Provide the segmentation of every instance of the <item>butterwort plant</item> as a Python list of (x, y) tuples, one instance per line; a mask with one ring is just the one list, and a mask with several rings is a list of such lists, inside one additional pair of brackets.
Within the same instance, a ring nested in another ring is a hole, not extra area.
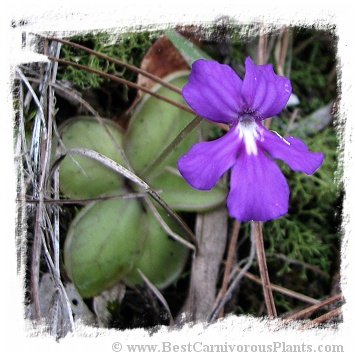
[(200, 116), (214, 122), (228, 124), (229, 128), (226, 134), (216, 140), (194, 144), (189, 151), (178, 159), (177, 166), (184, 179), (193, 187), (200, 190), (210, 190), (226, 171), (230, 169), (230, 188), (227, 200), (227, 205), (230, 215), (240, 221), (265, 221), (277, 218), (287, 213), (290, 192), (286, 179), (274, 159), (284, 160), (293, 171), (301, 171), (309, 175), (314, 173), (323, 162), (324, 155), (320, 152), (310, 152), (304, 142), (293, 136), (283, 137), (267, 129), (263, 124), (264, 119), (272, 117), (280, 113), (287, 103), (292, 91), (292, 87), (289, 79), (275, 74), (271, 64), (255, 65), (249, 56), (245, 61), (245, 74), (242, 80), (230, 66), (211, 60), (199, 59), (194, 62), (187, 83), (182, 90), (183, 97), (190, 107)]

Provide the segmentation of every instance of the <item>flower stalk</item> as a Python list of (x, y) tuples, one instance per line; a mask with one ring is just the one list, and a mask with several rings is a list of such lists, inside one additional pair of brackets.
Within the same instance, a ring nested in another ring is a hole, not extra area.
[(265, 302), (268, 315), (271, 318), (276, 318), (277, 314), (274, 301), (270, 282), (268, 272), (265, 253), (263, 238), (262, 229), (262, 223), (258, 221), (252, 221), (252, 231), (253, 229), (252, 239), (255, 239), (255, 243), (257, 259), (259, 267), (260, 274), (262, 285)]

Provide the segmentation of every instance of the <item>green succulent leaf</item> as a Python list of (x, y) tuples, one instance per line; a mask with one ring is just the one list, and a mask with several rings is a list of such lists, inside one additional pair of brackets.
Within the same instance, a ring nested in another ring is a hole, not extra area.
[[(158, 289), (164, 289), (176, 280), (184, 268), (189, 254), (189, 249), (180, 243), (168, 236), (157, 220), (152, 212), (148, 209), (146, 216), (148, 227), (147, 235), (143, 245), (142, 252), (131, 271), (124, 279), (128, 284), (142, 284), (143, 280), (138, 272), (138, 268)], [(174, 231), (183, 234), (182, 230), (177, 225), (174, 221), (170, 218), (160, 209), (159, 212), (164, 218), (164, 219)]]
[(115, 284), (130, 271), (141, 252), (141, 248), (146, 235), (146, 218), (137, 200), (133, 199), (116, 199), (112, 200), (91, 203), (82, 210), (72, 223), (67, 235), (64, 248), (64, 261), (66, 270), (82, 297), (91, 297), (96, 295)]
[[(69, 155), (64, 158), (59, 167), (60, 183), (60, 189), (65, 196), (78, 199), (93, 198), (119, 188), (123, 182), (122, 176), (116, 173), (102, 164), (90, 158), (79, 155)], [(88, 117), (80, 116), (67, 120), (60, 128), (61, 140), (65, 147), (60, 148), (60, 153), (65, 153), (66, 149), (75, 148), (83, 148), (90, 149), (102, 154), (123, 165), (124, 161), (120, 153), (118, 148), (122, 148), (123, 135), (119, 127), (111, 121), (103, 120), (107, 130), (93, 117)], [(56, 149), (56, 145), (54, 145), (54, 150)]]
[[(195, 115), (154, 97), (150, 95), (145, 95), (131, 118), (128, 130), (125, 137), (124, 144), (126, 154), (136, 173), (140, 175), (160, 154), (193, 119)], [(197, 132), (193, 130), (183, 141), (155, 170), (161, 170), (164, 165), (174, 163), (180, 155), (187, 151), (194, 142), (198, 141)], [(157, 93), (185, 105), (185, 102), (181, 95), (166, 88), (159, 84), (151, 89)], [(165, 78), (166, 81), (180, 88), (186, 84), (189, 72), (185, 71), (181, 71), (173, 74)]]
[[(155, 189), (163, 189), (162, 198), (174, 209), (182, 211), (205, 210), (215, 207), (224, 201), (226, 192), (223, 188), (216, 188), (209, 191), (202, 191), (196, 190), (189, 186), (181, 176), (179, 172), (172, 174), (171, 169), (176, 170), (176, 162), (178, 158), (189, 150), (192, 145), (200, 140), (198, 130), (192, 130), (179, 144), (176, 148), (157, 165), (152, 165), (159, 156), (194, 119), (194, 115), (150, 95), (146, 95), (132, 117), (124, 142), (125, 151), (128, 159), (136, 172)], [(184, 71), (175, 73), (164, 80), (181, 88), (187, 81), (188, 72)], [(182, 96), (159, 85), (152, 90), (178, 102), (184, 103)], [(205, 129), (210, 128), (211, 124), (205, 122), (200, 126)]]
[(197, 190), (192, 187), (185, 181), (177, 170), (172, 168), (169, 168), (163, 172), (152, 180), (151, 185), (153, 187), (157, 190), (162, 191), (159, 195), (164, 201), (168, 203), (170, 207), (178, 211), (202, 211), (211, 209), (217, 207), (225, 202), (227, 190), (226, 187), (216, 186), (209, 191)]

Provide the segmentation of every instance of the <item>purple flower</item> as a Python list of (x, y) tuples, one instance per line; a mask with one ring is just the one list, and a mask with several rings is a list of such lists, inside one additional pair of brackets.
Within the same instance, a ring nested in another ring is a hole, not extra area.
[(231, 168), (230, 183), (230, 190), (227, 200), (227, 205), (230, 215), (240, 221), (264, 221), (276, 218), (286, 214), (288, 210), (289, 190), (287, 182), (281, 171), (273, 159), (280, 159), (287, 163), (293, 171), (303, 171), (310, 176), (323, 162), (323, 153), (309, 152), (306, 145), (299, 139), (291, 136), (284, 138), (266, 129), (261, 122), (265, 119), (277, 115), (285, 106), (291, 94), (292, 89), (289, 79), (275, 74), (271, 64), (257, 65), (248, 57), (245, 61), (245, 75), (243, 81), (229, 66), (220, 64), (216, 61), (200, 59), (193, 63), (191, 73), (182, 93), (185, 100), (197, 114), (211, 121), (228, 124), (230, 129), (225, 135), (215, 141), (195, 143), (188, 152), (180, 157), (177, 163), (180, 172), (187, 182), (196, 189), (205, 190), (211, 189), (225, 172)]

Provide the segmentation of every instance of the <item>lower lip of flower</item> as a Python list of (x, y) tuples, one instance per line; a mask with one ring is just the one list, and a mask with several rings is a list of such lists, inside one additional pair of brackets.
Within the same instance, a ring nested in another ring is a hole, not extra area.
[(259, 135), (257, 131), (257, 126), (253, 117), (249, 115), (244, 115), (243, 117), (239, 119), (239, 123), (237, 124), (237, 128), (239, 132), (239, 137), (244, 143), (246, 151), (248, 155), (257, 155), (258, 153), (256, 142), (258, 139)]

